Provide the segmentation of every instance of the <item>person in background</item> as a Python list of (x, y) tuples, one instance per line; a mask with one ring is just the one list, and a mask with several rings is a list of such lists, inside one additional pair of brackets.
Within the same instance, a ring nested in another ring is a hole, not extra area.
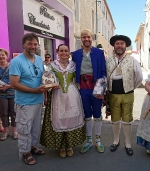
[(44, 98), (44, 92), (48, 90), (42, 83), (42, 76), (44, 71), (44, 67), (42, 59), (40, 56), (35, 55), (38, 48), (39, 43), (37, 34), (32, 33), (28, 33), (23, 36), (22, 41), (23, 53), (11, 60), (10, 67), (10, 83), (11, 87), (15, 89), (15, 98), (16, 122), (17, 130), (19, 135), (18, 138), (19, 155), (27, 165), (34, 165), (36, 162), (35, 158), (33, 158), (32, 154), (39, 155), (43, 155), (45, 154), (44, 150), (36, 148), (38, 143), (41, 130), (41, 125), (42, 109)]
[[(86, 152), (93, 146), (92, 135), (92, 130), (94, 126), (95, 142), (95, 144), (98, 152), (102, 153), (103, 151), (104, 153), (104, 147), (101, 142), (100, 137), (101, 133), (102, 121), (101, 110), (103, 95), (97, 93), (94, 97), (93, 95), (93, 91), (97, 81), (102, 78), (106, 76), (106, 67), (104, 55), (103, 51), (99, 49), (92, 46), (92, 33), (90, 30), (86, 29), (81, 32), (81, 34), (82, 48), (74, 52), (73, 51), (72, 59), (76, 64), (76, 83), (77, 83), (80, 90), (85, 116), (86, 132), (87, 140), (82, 149), (81, 148), (81, 153), (85, 153)], [(92, 116), (94, 119), (94, 123), (93, 125)]]
[(103, 50), (103, 48), (101, 44), (98, 44), (96, 47), (102, 50)]
[(111, 153), (112, 152), (116, 151), (120, 143), (119, 137), (120, 133), (121, 125), (121, 121), (123, 124), (123, 130), (125, 138), (125, 148), (127, 155), (132, 156), (133, 154), (133, 150), (131, 147), (131, 133), (132, 127), (131, 125), (133, 121), (133, 113), (134, 93), (134, 89), (135, 89), (140, 86), (143, 78), (141, 68), (138, 61), (131, 55), (127, 55), (126, 52), (126, 48), (130, 46), (131, 42), (130, 38), (124, 35), (116, 35), (112, 37), (111, 36), (110, 43), (114, 48), (113, 55), (107, 58), (106, 63), (107, 73), (108, 83), (107, 81), (109, 93), (109, 100), (111, 116), (112, 125), (114, 140), (110, 148)]
[(51, 55), (47, 53), (46, 55), (45, 53), (45, 56), (44, 67), (46, 71), (48, 67), (52, 61), (52, 59)]
[[(44, 66), (45, 71), (47, 71), (52, 61), (52, 59), (51, 55), (47, 53), (46, 55), (45, 53), (45, 57)], [(44, 102), (44, 105), (46, 105), (47, 100), (47, 96), (48, 92), (47, 92), (43, 95), (45, 95), (44, 100), (45, 98)]]
[(60, 44), (57, 49), (58, 59), (51, 63), (48, 70), (53, 72), (59, 82), (59, 86), (53, 89), (49, 94), (45, 112), (44, 117), (41, 135), (40, 143), (44, 146), (51, 149), (60, 150), (60, 156), (63, 158), (67, 156), (73, 156), (73, 147), (82, 144), (85, 140), (84, 114), (81, 100), (79, 92), (77, 88), (73, 83), (75, 76), (75, 63), (69, 60), (70, 54), (68, 46), (64, 44)]
[(103, 48), (101, 44), (98, 44), (96, 47), (102, 50), (103, 50), (105, 59), (107, 58), (107, 55)]
[(15, 122), (16, 114), (14, 110), (14, 90), (11, 88), (9, 80), (9, 62), (7, 61), (8, 59), (8, 52), (4, 49), (0, 49), (0, 79), (4, 85), (0, 84), (0, 111), (2, 123), (4, 128), (4, 132), (0, 139), (2, 141), (6, 140), (9, 135), (9, 124), (10, 126), (9, 120), (9, 116), (11, 119), (11, 123), (13, 134), (13, 138), (16, 139), (18, 138), (18, 134), (16, 130), (16, 124)]
[(149, 74), (147, 79), (146, 80), (145, 89), (147, 92), (147, 93), (144, 100), (141, 112), (140, 120), (138, 125), (137, 132), (137, 144), (141, 146), (146, 148), (148, 154), (150, 154), (150, 74)]

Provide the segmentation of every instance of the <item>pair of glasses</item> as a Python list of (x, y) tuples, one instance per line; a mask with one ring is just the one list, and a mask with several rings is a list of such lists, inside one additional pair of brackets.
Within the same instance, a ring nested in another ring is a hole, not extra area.
[(36, 66), (33, 64), (34, 72), (36, 76), (38, 75), (38, 71)]
[(52, 58), (50, 57), (44, 57), (47, 58)]

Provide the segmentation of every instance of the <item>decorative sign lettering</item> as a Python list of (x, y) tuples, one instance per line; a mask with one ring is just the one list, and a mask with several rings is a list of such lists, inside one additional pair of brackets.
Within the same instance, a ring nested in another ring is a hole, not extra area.
[(63, 32), (62, 31), (62, 22), (60, 18), (58, 18), (57, 21), (57, 28), (59, 33)]
[[(43, 5), (44, 4), (39, 3), (39, 0), (35, 1), (36, 0), (22, 0), (23, 6), (23, 21), (25, 26), (25, 30), (32, 31), (42, 35), (42, 36), (54, 38), (62, 40), (66, 39), (65, 38), (65, 26), (67, 27), (69, 26), (65, 25), (65, 19), (63, 16), (62, 17), (58, 11), (53, 10), (47, 6)], [(42, 31), (44, 32), (41, 32)]]
[(50, 15), (47, 11), (47, 10), (48, 9), (43, 6), (41, 6), (40, 9), (40, 14), (43, 15), (48, 18), (54, 21), (55, 20), (54, 16)]
[(30, 24), (32, 24), (39, 27), (49, 30), (50, 30), (50, 26), (45, 24), (45, 23), (42, 22), (44, 21), (38, 22), (36, 21), (36, 17), (31, 13), (28, 13), (28, 17), (29, 17)]

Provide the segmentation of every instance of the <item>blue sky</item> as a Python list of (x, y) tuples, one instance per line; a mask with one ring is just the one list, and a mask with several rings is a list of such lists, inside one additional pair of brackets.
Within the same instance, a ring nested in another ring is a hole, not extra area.
[(128, 36), (132, 41), (133, 49), (137, 48), (136, 47), (135, 43), (134, 43), (140, 24), (144, 22), (145, 20), (145, 13), (143, 10), (145, 7), (146, 0), (107, 0), (108, 5), (110, 10), (116, 27), (115, 34), (122, 34)]

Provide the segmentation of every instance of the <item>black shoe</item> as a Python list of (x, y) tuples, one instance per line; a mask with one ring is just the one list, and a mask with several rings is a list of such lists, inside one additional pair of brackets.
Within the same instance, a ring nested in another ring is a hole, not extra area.
[(112, 152), (116, 151), (119, 145), (119, 143), (117, 144), (112, 144), (110, 148), (111, 153)]
[(132, 156), (133, 154), (133, 149), (132, 148), (128, 148), (125, 146), (126, 151), (127, 155)]

